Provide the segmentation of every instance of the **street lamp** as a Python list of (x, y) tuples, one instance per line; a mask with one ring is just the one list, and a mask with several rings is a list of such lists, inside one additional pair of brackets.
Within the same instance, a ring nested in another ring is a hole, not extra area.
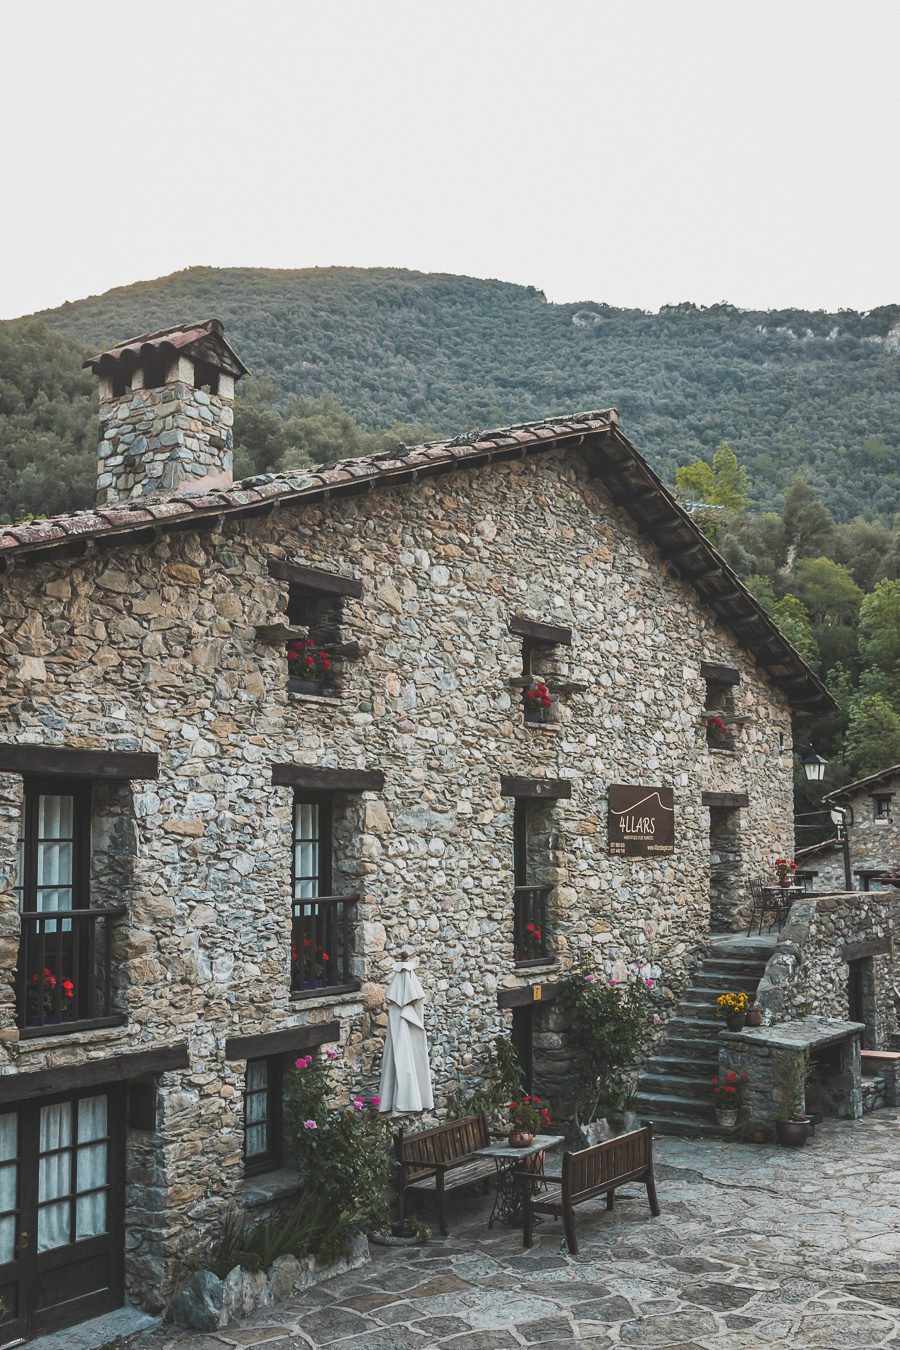
[(852, 808), (834, 805), (830, 813), (832, 822), (836, 825), (838, 841), (841, 845), (846, 889), (849, 893), (854, 889), (852, 880), (848, 828), (852, 819)]
[(805, 756), (801, 760), (807, 780), (811, 782), (819, 782), (823, 781), (825, 768), (828, 762), (825, 758), (813, 752), (811, 752)]

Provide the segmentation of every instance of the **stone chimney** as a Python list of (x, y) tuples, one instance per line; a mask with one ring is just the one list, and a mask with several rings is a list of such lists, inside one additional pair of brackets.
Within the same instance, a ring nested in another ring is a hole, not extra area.
[(97, 506), (105, 506), (153, 496), (163, 497), (230, 486), (233, 480), (233, 402), (235, 381), (248, 371), (224, 338), (223, 324), (215, 318), (202, 323), (186, 324), (133, 338), (84, 362), (100, 379), (100, 442), (98, 451)]

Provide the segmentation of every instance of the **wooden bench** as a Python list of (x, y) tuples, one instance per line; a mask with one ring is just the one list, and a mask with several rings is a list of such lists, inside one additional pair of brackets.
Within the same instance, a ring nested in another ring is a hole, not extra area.
[(898, 1089), (898, 1066), (900, 1066), (900, 1052), (894, 1051), (878, 1051), (862, 1049), (861, 1054), (861, 1067), (863, 1071), (868, 1070), (884, 1078), (885, 1090), (885, 1102), (888, 1107), (895, 1107), (900, 1104)]
[(473, 1156), (476, 1149), (490, 1146), (491, 1142), (485, 1112), (463, 1118), (448, 1122), (426, 1130), (408, 1134), (401, 1128), (395, 1137), (394, 1145), (399, 1167), (399, 1187), (398, 1214), (402, 1221), (405, 1210), (406, 1191), (435, 1192), (441, 1233), (447, 1235), (445, 1191), (480, 1182), (486, 1194), (495, 1171), (494, 1159)]
[(544, 1175), (543, 1179), (547, 1184), (562, 1187), (556, 1198), (533, 1194), (537, 1179), (533, 1172), (517, 1172), (522, 1192), (524, 1247), (531, 1247), (533, 1240), (533, 1216), (537, 1213), (562, 1217), (569, 1253), (579, 1253), (574, 1224), (574, 1207), (605, 1193), (607, 1211), (613, 1208), (615, 1190), (628, 1182), (644, 1182), (652, 1216), (657, 1217), (660, 1213), (655, 1186), (652, 1151), (652, 1125), (647, 1123), (642, 1128), (578, 1151), (563, 1153), (561, 1176)]

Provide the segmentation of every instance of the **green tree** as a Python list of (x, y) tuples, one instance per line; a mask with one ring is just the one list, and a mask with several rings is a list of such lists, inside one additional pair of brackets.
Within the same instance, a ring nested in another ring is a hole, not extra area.
[(888, 766), (900, 762), (900, 716), (880, 694), (858, 698), (851, 708), (847, 732), (847, 764), (853, 779), (866, 776)]
[(859, 654), (864, 665), (873, 666), (896, 681), (900, 679), (900, 580), (881, 580), (871, 593), (863, 598), (859, 612)]
[(836, 541), (836, 526), (828, 510), (816, 496), (806, 479), (798, 474), (784, 494), (784, 506), (782, 515), (786, 552), (786, 563), (788, 570), (792, 570), (796, 559), (826, 554), (830, 556)]
[(746, 468), (740, 465), (734, 452), (727, 443), (722, 443), (714, 452), (711, 464), (704, 460), (694, 461), (691, 465), (679, 467), (676, 471), (676, 486), (679, 491), (701, 503), (722, 508), (734, 514), (746, 510), (750, 500), (748, 474)]
[(795, 580), (799, 593), (814, 626), (819, 627), (840, 625), (850, 627), (856, 624), (863, 595), (847, 567), (832, 561), (828, 556), (800, 559), (795, 568)]
[(775, 603), (771, 611), (772, 616), (780, 629), (807, 663), (816, 671), (821, 661), (820, 651), (812, 630), (809, 614), (803, 602), (797, 597), (789, 593)]

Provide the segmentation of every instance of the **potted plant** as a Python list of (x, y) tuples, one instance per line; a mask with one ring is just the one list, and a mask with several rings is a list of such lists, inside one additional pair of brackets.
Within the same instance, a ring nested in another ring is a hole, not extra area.
[(721, 1077), (715, 1075), (711, 1081), (715, 1105), (716, 1119), (720, 1128), (733, 1129), (737, 1124), (743, 1087), (747, 1082), (747, 1075), (731, 1070)]
[(758, 1027), (762, 1025), (764, 1014), (763, 1009), (757, 1006), (753, 1006), (748, 1009), (746, 1020), (746, 1025), (750, 1027)]
[(30, 977), (27, 988), (28, 1025), (56, 1023), (69, 1016), (74, 1005), (75, 987), (72, 980), (62, 980), (62, 997), (58, 1013), (56, 1009), (56, 992), (57, 979), (52, 970), (45, 967), (41, 975), (37, 972)]
[(748, 1142), (759, 1144), (764, 1144), (768, 1142), (769, 1136), (769, 1130), (766, 1124), (762, 1122), (750, 1122), (746, 1127), (745, 1136)]
[(794, 859), (787, 859), (782, 857), (775, 860), (774, 865), (774, 869), (779, 885), (786, 888), (793, 884), (793, 874), (796, 870), (796, 863)]
[(539, 722), (548, 722), (552, 703), (547, 684), (540, 682), (530, 688), (524, 689), (523, 698), (526, 721)]
[(717, 1000), (717, 1014), (725, 1018), (727, 1029), (732, 1032), (739, 1031), (744, 1027), (750, 1002), (749, 997), (745, 992), (728, 992), (719, 996)]
[(806, 1082), (809, 1070), (809, 1053), (805, 1050), (781, 1050), (775, 1058), (776, 1081), (780, 1087), (785, 1106), (785, 1113), (775, 1119), (776, 1138), (781, 1145), (787, 1147), (799, 1147), (805, 1145), (810, 1132), (810, 1123), (805, 1110)]
[(322, 693), (333, 680), (333, 668), (331, 658), (310, 636), (295, 639), (287, 644), (286, 652), (288, 664), (288, 687), (290, 691), (301, 693)]
[(732, 731), (720, 715), (715, 714), (708, 717), (706, 722), (707, 734), (707, 743), (715, 748), (733, 749), (733, 735)]
[(518, 1101), (514, 1101), (509, 1104), (509, 1118), (510, 1128), (508, 1139), (510, 1148), (524, 1148), (533, 1143), (534, 1137), (543, 1128), (549, 1128), (551, 1121), (548, 1110), (542, 1104), (540, 1098), (526, 1094)]

